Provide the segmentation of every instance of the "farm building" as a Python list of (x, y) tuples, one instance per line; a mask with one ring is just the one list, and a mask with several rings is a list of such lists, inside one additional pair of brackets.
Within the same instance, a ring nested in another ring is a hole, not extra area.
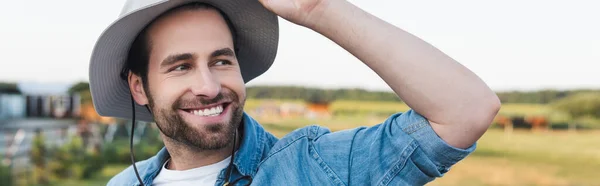
[(37, 88), (28, 88), (36, 86), (24, 84), (9, 88), (0, 89), (0, 120), (35, 118), (75, 118), (79, 116), (80, 112), (80, 98), (78, 94), (70, 95), (66, 93), (66, 90), (62, 91), (47, 91)]

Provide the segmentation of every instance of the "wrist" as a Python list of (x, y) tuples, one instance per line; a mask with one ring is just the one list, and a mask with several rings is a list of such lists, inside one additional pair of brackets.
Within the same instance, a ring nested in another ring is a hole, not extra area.
[(347, 3), (346, 0), (320, 0), (318, 4), (311, 10), (309, 14), (301, 25), (310, 29), (314, 30), (318, 30), (323, 25), (327, 25), (327, 20), (332, 16), (336, 15), (335, 11), (340, 9), (340, 4), (343, 3)]

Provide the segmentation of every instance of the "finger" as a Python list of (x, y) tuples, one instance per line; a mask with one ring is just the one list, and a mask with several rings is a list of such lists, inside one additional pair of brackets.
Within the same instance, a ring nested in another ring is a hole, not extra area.
[(258, 0), (263, 6), (264, 7), (268, 10), (274, 13), (276, 12), (271, 8), (271, 0)]
[(270, 4), (270, 0), (258, 0), (262, 5), (268, 9), (270, 9), (269, 6), (270, 8), (269, 2)]

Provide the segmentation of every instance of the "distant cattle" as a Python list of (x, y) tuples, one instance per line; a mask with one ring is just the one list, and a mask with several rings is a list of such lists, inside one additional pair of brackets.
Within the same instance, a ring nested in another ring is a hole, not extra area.
[(494, 123), (495, 123), (504, 128), (508, 127), (517, 128), (523, 128), (536, 130), (543, 129), (547, 129), (549, 125), (548, 119), (544, 116), (530, 116), (526, 117), (520, 116), (512, 116), (512, 117), (500, 115), (495, 118)]
[(549, 123), (547, 118), (543, 116), (529, 116), (531, 117), (527, 117), (525, 121), (529, 124), (531, 125), (532, 129), (546, 129), (549, 127)]

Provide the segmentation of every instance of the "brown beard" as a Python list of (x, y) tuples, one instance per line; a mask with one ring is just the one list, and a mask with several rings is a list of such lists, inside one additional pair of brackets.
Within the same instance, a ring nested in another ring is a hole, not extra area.
[[(153, 112), (155, 121), (160, 131), (166, 136), (184, 145), (193, 149), (204, 150), (218, 150), (227, 147), (233, 142), (235, 130), (240, 126), (243, 114), (243, 104), (235, 93), (227, 89), (223, 89), (224, 91), (219, 93), (215, 98), (209, 100), (196, 97), (192, 99), (185, 100), (180, 98), (172, 104), (171, 108), (156, 108), (151, 95), (147, 93), (149, 100), (149, 107)], [(230, 102), (228, 107), (231, 107), (232, 115), (228, 123), (209, 123), (204, 125), (202, 130), (198, 130), (182, 119), (177, 110), (187, 105), (206, 105), (216, 103), (225, 100)]]

